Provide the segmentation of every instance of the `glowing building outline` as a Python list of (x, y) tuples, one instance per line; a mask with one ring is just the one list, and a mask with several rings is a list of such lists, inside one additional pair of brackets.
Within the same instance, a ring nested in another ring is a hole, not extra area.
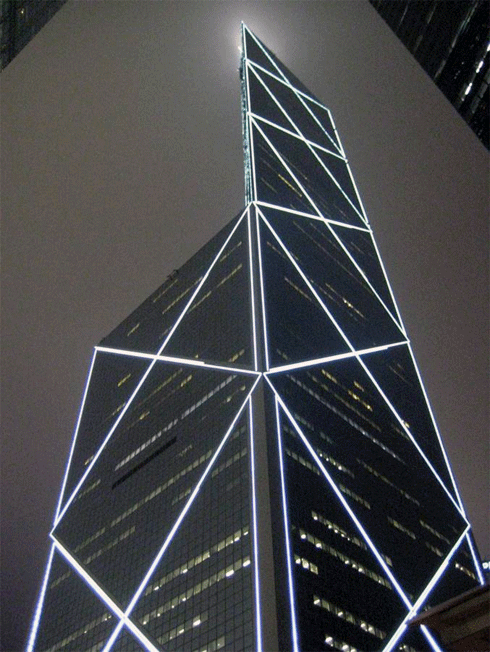
[[(243, 24), (242, 86), (245, 90), (243, 110), (246, 192), (248, 202), (215, 254), (155, 353), (103, 345), (95, 347), (51, 533), (52, 546), (26, 650), (33, 652), (54, 553), (58, 552), (108, 608), (117, 623), (101, 648), (105, 652), (113, 650), (121, 631), (130, 632), (143, 650), (155, 652), (159, 649), (132, 615), (155, 571), (216, 463), (239, 419), (247, 414), (250, 466), (250, 504), (253, 575), (254, 637), (257, 652), (268, 649), (266, 642), (270, 623), (265, 602), (270, 598), (261, 577), (263, 559), (271, 553), (260, 548), (261, 511), (265, 500), (260, 491), (257, 467), (266, 468), (258, 450), (261, 428), (254, 425), (261, 417), (253, 407), (261, 392), (269, 391), (273, 401), (278, 458), (276, 462), (279, 476), (282, 534), (277, 536), (285, 559), (290, 636), (288, 647), (295, 652), (301, 650), (301, 632), (298, 622), (291, 529), (284, 443), (282, 435), (282, 417), (291, 425), (318, 475), (324, 478), (353, 527), (403, 604), (405, 613), (378, 649), (388, 652), (395, 649), (406, 632), (407, 623), (423, 606), (464, 541), (469, 546), (479, 582), (483, 584), (483, 575), (469, 532), (469, 526), (405, 330), (353, 177), (329, 110), (303, 90), (298, 89), (278, 62)], [(99, 460), (154, 367), (159, 363), (230, 373), (235, 377), (248, 378), (251, 384), (214, 452), (206, 461), (204, 469), (125, 608), (118, 604), (99, 580), (90, 573), (59, 538), (57, 531)], [(383, 406), (394, 416), (406, 439), (410, 441), (418, 459), (442, 488), (464, 525), (419, 594), (409, 596), (375, 542), (298, 421), (276, 381), (288, 373), (311, 369), (343, 360), (356, 361), (372, 383)], [(251, 368), (229, 362), (204, 360), (165, 353), (166, 348), (182, 322), (195, 305), (204, 285), (237, 231), (245, 222), (248, 241), (248, 288), (252, 335)], [(326, 228), (399, 334), (399, 339), (357, 348), (338, 319), (267, 217), (268, 209), (280, 211), (285, 215), (316, 221)], [(277, 364), (272, 359), (269, 333), (264, 234), (268, 234), (302, 282), (309, 297), (340, 337), (347, 349), (341, 352)], [(67, 481), (94, 368), (99, 354), (149, 362), (148, 366), (76, 483), (67, 492)], [(451, 486), (441, 477), (395, 406), (364, 361), (371, 354), (390, 351), (401, 347), (409, 353), (432, 424), (433, 432), (447, 468)], [(297, 173), (268, 136), (262, 125), (267, 125), (303, 143), (358, 219), (356, 224), (326, 216)], [(256, 158), (255, 133), (260, 134), (279, 168), (287, 174), (311, 208), (312, 213), (264, 200), (259, 187), (260, 175)], [(364, 233), (375, 253), (392, 306), (381, 296), (377, 287), (335, 230), (335, 226)], [(271, 80), (284, 86), (322, 132), (331, 149), (312, 141), (297, 124), (288, 107), (266, 82)], [(250, 74), (290, 124), (288, 129), (251, 109)], [(318, 154), (320, 150), (344, 164), (357, 206)], [(328, 116), (333, 130), (330, 134), (312, 109), (313, 104)], [(247, 55), (247, 44), (253, 44), (267, 65), (268, 69)], [(422, 626), (421, 631), (431, 650), (439, 652), (437, 643), (426, 628)]]

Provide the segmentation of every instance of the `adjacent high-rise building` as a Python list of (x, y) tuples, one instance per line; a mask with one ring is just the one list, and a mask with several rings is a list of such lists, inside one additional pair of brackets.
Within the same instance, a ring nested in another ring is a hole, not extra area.
[(438, 0), (368, 0), (373, 6), (464, 119), (486, 148), (490, 148), (489, 134), (490, 116), (489, 88), (490, 78), (490, 4), (488, 0), (460, 0), (456, 2), (442, 2)]
[(412, 631), (406, 625), (418, 612), (483, 581), (464, 511), (421, 382), (404, 328), (330, 112), (244, 26), (241, 70), (246, 207), (96, 347), (51, 536), (53, 545), (27, 649), (48, 652), (71, 650), (94, 652), (256, 650), (312, 651), (439, 650), (428, 629)]

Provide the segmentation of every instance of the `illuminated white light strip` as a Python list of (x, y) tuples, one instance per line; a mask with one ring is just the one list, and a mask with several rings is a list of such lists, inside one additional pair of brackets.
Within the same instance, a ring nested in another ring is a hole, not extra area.
[(445, 449), (430, 403), (423, 383), (422, 378), (415, 359), (411, 346), (409, 346), (409, 352), (419, 383), (421, 389), (433, 424), (446, 465), (450, 478), (452, 482), (454, 491), (461, 509), (462, 514), (466, 517), (462, 499), (459, 493)]
[[(259, 43), (258, 44), (279, 72), (282, 77), (278, 77), (251, 59), (247, 59), (250, 65), (282, 83), (292, 90), (304, 104), (303, 97), (325, 110), (330, 114), (329, 110), (317, 100), (306, 93), (295, 87), (270, 58)], [(311, 114), (313, 118), (318, 124), (321, 129), (336, 148), (338, 151), (343, 152), (341, 145), (339, 146), (340, 143), (335, 142), (318, 119), (312, 112), (310, 108), (306, 106), (307, 111)], [(334, 126), (334, 130), (338, 140), (338, 136)]]
[(371, 228), (369, 228), (369, 234), (379, 262), (389, 293), (397, 315), (399, 324), (402, 326), (404, 332), (406, 332), (401, 315), (396, 302), (392, 288), (390, 283), (378, 248)]
[(407, 622), (416, 615), (419, 610), (447, 567), (451, 559), (461, 544), (469, 528), (469, 525), (460, 536), (442, 563), (425, 588), (419, 596), (417, 600), (409, 610), (398, 628), (381, 652), (390, 652), (398, 642), (407, 625)]
[(291, 209), (282, 205), (277, 205), (266, 202), (262, 200), (257, 200), (253, 202), (260, 206), (273, 209), (307, 218), (342, 227), (348, 229), (358, 230), (370, 234), (369, 228), (350, 224), (327, 218), (322, 215), (316, 215), (299, 211), (297, 210)]
[(258, 123), (251, 117), (251, 122), (260, 133), (271, 149), (274, 153), (279, 162), (288, 172), (302, 191), (307, 199), (320, 216), (322, 216), (321, 212), (316, 205), (292, 171), (281, 156), (278, 151), (274, 146), (269, 139), (265, 134)]
[(372, 541), (361, 523), (323, 465), (320, 459), (292, 415), (272, 383), (266, 375), (265, 377), (282, 408), (287, 415), (291, 423), (318, 466), (323, 475), (335, 493), (344, 508), (348, 513), (371, 550), (399, 595), (409, 610), (413, 606), (396, 579)]
[(474, 548), (469, 531), (466, 536), (468, 544), (470, 549), (477, 574), (481, 585), (485, 585), (485, 580), (481, 566), (481, 563), (478, 557)]
[[(163, 544), (149, 568), (124, 613), (124, 618), (128, 619), (131, 613), (164, 554), (174, 537), (182, 522), (193, 503), (203, 484), (221, 451), (229, 438), (248, 401), (260, 378), (259, 375), (254, 383), (224, 436), (210, 460), (206, 468), (191, 494), (180, 514), (172, 527)], [(123, 625), (122, 619), (115, 629), (104, 647), (102, 652), (109, 652), (117, 637)]]
[[(58, 516), (55, 522), (54, 527), (58, 524), (94, 466), (118, 425), (131, 405), (136, 395), (150, 372), (157, 361), (156, 357), (151, 362), (120, 414), (106, 436), (103, 442), (77, 485), (65, 505), (62, 511)], [(244, 211), (217, 254), (215, 258), (206, 272), (177, 320), (156, 355), (159, 356), (188, 310), (215, 265), (246, 214), (246, 209)]]
[[(320, 164), (349, 203), (353, 209), (363, 221), (366, 221), (361, 202), (361, 213), (358, 209), (334, 175), (318, 155), (314, 148), (316, 147), (331, 155), (347, 164), (347, 160), (343, 157), (336, 154), (314, 142), (307, 139), (301, 130), (282, 106), (280, 101), (267, 86), (260, 76), (252, 69), (253, 73), (282, 112), (293, 126), (297, 133), (296, 134), (250, 111), (251, 116), (305, 143)], [(298, 99), (305, 109), (318, 124), (325, 135), (331, 139), (319, 121), (299, 95), (296, 95)], [(357, 197), (359, 195), (354, 184), (354, 191)], [(296, 90), (291, 86), (287, 86), (291, 89)], [(348, 174), (352, 177), (348, 168)]]
[[(289, 134), (298, 138), (298, 133), (300, 138), (306, 142), (314, 142), (312, 141), (308, 141), (302, 132), (282, 106), (280, 102), (255, 69), (250, 64), (250, 59), (249, 61), (249, 66), (256, 77), (283, 113), (293, 126), (297, 133), (297, 135), (281, 126), (276, 124), (257, 114), (252, 113), (254, 116), (275, 127)], [(333, 152), (317, 143), (314, 143), (318, 148), (342, 160), (346, 160), (338, 153), (338, 149), (336, 146), (337, 152)], [(301, 98), (299, 98), (305, 107), (307, 111), (311, 114), (309, 107), (305, 106)], [(324, 134), (328, 135), (322, 125), (320, 127)], [(291, 85), (287, 84), (286, 87), (291, 90)], [(312, 117), (318, 122), (315, 116)]]
[[(338, 152), (334, 152), (328, 149), (316, 142), (308, 139), (301, 132), (296, 133), (270, 120), (259, 114), (249, 110), (249, 113), (252, 118), (272, 127), (294, 138), (328, 154), (345, 163), (347, 161)], [(278, 102), (269, 89), (263, 84), (269, 93), (276, 103)], [(284, 110), (278, 103), (278, 107), (284, 112)], [(289, 115), (285, 114), (288, 119), (291, 120)], [(294, 127), (299, 130), (299, 128), (293, 123)]]
[(425, 625), (421, 625), (420, 628), (422, 632), (435, 652), (445, 652), (439, 646), (434, 638), (431, 634), (427, 627)]
[(293, 652), (298, 652), (298, 634), (297, 630), (293, 580), (292, 563), (290, 545), (290, 529), (287, 511), (287, 505), (284, 468), (283, 459), (283, 448), (281, 434), (279, 410), (277, 396), (276, 394), (275, 402), (276, 422), (278, 442), (278, 446), (280, 470), (281, 491), (284, 527), (284, 536), (286, 551), (289, 595), (291, 622), (293, 645)]
[(256, 326), (255, 300), (254, 279), (253, 269), (252, 242), (251, 220), (250, 209), (250, 205), (249, 204), (247, 215), (248, 243), (249, 263), (250, 285), (251, 316), (252, 324), (253, 353), (254, 365), (254, 370), (257, 371), (258, 367), (257, 335)]
[(160, 355), (139, 352), (135, 351), (99, 346), (95, 349), (107, 353), (131, 357), (147, 359), (178, 364), (184, 366), (206, 368), (216, 370), (233, 372), (238, 374), (253, 375), (258, 375), (256, 371), (243, 368), (236, 368), (231, 366), (219, 365), (194, 359)]
[(57, 539), (52, 537), (54, 544), (59, 552), (63, 555), (66, 560), (90, 587), (101, 600), (113, 613), (116, 617), (120, 619), (120, 629), (124, 625), (132, 632), (143, 646), (146, 651), (151, 652), (160, 652), (160, 648), (155, 647), (152, 643), (143, 633), (131, 620), (127, 618), (122, 610), (107, 594), (83, 567)]
[(255, 207), (256, 231), (259, 269), (259, 276), (261, 296), (263, 328), (263, 340), (265, 363), (266, 370), (269, 370), (269, 360), (268, 337), (266, 318), (265, 293), (264, 289), (262, 256), (260, 232), (260, 223), (258, 213), (260, 212), (256, 204)]
[(43, 607), (46, 590), (54, 554), (54, 545), (52, 545), (50, 550), (43, 580), (32, 622), (31, 628), (26, 647), (26, 652), (33, 652)]
[(334, 229), (331, 228), (331, 224), (327, 223), (327, 227), (344, 251), (370, 288), (384, 308), (397, 327), (407, 338), (407, 334), (401, 321), (398, 321), (386, 304), (371, 282), (369, 278), (358, 264), (356, 260), (344, 244), (341, 238)]
[(248, 74), (246, 62), (247, 58), (247, 47), (245, 33), (245, 26), (242, 21), (241, 28), (241, 49), (242, 55), (240, 63), (243, 77), (241, 80), (241, 98), (242, 120), (242, 133), (244, 156), (245, 195), (245, 202), (246, 204), (253, 200), (253, 193), (252, 184), (253, 175), (251, 155), (251, 148), (250, 127), (248, 118), (249, 98), (249, 93)]
[(94, 349), (82, 399), (76, 424), (73, 437), (69, 455), (66, 467), (61, 489), (53, 521), (55, 523), (61, 508), (62, 501), (65, 490), (67, 480), (76, 443), (81, 420), (90, 383), (92, 373), (97, 353), (96, 349)]
[(356, 351), (343, 353), (305, 361), (271, 368), (266, 374), (268, 375), (309, 367), (342, 359), (354, 357), (365, 354), (387, 350), (391, 348), (407, 344), (406, 340), (399, 342)]
[[(458, 512), (463, 518), (468, 525), (466, 515), (454, 498), (435, 469), (423, 450), (419, 445), (410, 431), (407, 427), (395, 408), (384, 392), (364, 362), (362, 358), (356, 357), (373, 383), (389, 408), (398, 421), (400, 425), (408, 436), (418, 452), (440, 484), (453, 504), (456, 508)], [(410, 350), (410, 344), (407, 342), (408, 349)]]
[(314, 288), (289, 251), (275, 231), (267, 220), (262, 212), (258, 209), (262, 218), (280, 245), (290, 261), (302, 278), (321, 306), (328, 316), (332, 323), (336, 328), (341, 336), (344, 340), (351, 351), (355, 353), (355, 349), (346, 336)]
[[(252, 195), (251, 200), (253, 201), (257, 199), (257, 184), (256, 179), (257, 177), (255, 159), (255, 153), (253, 132), (250, 114), (250, 97), (249, 68), (246, 64), (246, 59), (243, 66), (243, 74), (245, 75), (246, 91), (246, 116), (245, 118), (247, 126), (248, 136), (248, 144), (250, 155), (251, 171), (251, 191)], [(246, 51), (246, 39), (244, 34), (243, 36), (243, 40), (245, 47), (245, 53)]]
[(251, 401), (249, 398), (249, 422), (250, 444), (251, 474), (252, 498), (253, 541), (254, 555), (255, 602), (256, 626), (256, 636), (257, 652), (262, 652), (262, 636), (261, 599), (259, 565), (259, 548), (258, 543), (257, 520), (256, 491), (255, 460), (254, 437), (253, 409)]

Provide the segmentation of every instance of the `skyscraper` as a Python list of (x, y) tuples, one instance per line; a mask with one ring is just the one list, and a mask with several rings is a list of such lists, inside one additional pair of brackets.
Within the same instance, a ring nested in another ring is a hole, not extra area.
[(488, 0), (468, 0), (452, 3), (405, 0), (369, 0), (373, 6), (464, 119), (488, 150), (489, 146), (489, 93), (490, 65), (490, 17)]
[(246, 206), (233, 220), (96, 347), (52, 534), (53, 547), (28, 649), (55, 650), (345, 650), (438, 649), (427, 631), (406, 634), (406, 622), (422, 608), (476, 585), (481, 574), (465, 515), (416, 370), (410, 346), (329, 111), (243, 26), (242, 84)]

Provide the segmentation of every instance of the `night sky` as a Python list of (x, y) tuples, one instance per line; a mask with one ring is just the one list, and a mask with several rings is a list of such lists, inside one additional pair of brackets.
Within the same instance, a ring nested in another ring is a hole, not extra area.
[(16, 652), (23, 648), (48, 551), (48, 535), (94, 345), (238, 212), (244, 203), (241, 139), (238, 33), (242, 19), (333, 113), (402, 314), (483, 557), (490, 554), (488, 515), (488, 222), (488, 152), (380, 18), (365, 0), (317, 2), (135, 2), (69, 1), (2, 74), (2, 300), (3, 379), (2, 524), (3, 556), (2, 583), (3, 651)]

